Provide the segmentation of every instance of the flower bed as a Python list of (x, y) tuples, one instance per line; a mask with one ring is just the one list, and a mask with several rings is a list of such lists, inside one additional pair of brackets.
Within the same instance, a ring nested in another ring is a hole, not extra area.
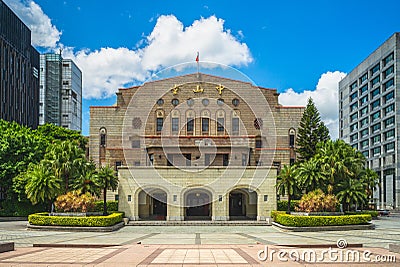
[(32, 214), (28, 216), (28, 220), (31, 225), (52, 226), (65, 226), (88, 227), (103, 227), (112, 226), (122, 221), (123, 213), (113, 213), (107, 216), (95, 216), (83, 217), (61, 216), (51, 216), (47, 213), (35, 213), (37, 214)]
[(332, 226), (355, 225), (359, 225), (368, 224), (372, 219), (370, 214), (351, 215), (333, 216), (301, 216), (291, 215), (279, 212), (273, 212), (272, 216), (275, 222), (284, 226), (297, 227), (309, 227)]

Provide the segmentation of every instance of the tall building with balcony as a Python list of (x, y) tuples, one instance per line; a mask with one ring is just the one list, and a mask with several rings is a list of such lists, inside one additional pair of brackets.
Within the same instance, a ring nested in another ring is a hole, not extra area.
[(354, 148), (360, 150), (367, 160), (367, 165), (379, 174), (380, 187), (374, 191), (374, 199), (379, 208), (399, 208), (400, 202), (400, 182), (399, 163), (400, 150), (399, 143), (400, 115), (399, 111), (400, 97), (399, 93), (400, 87), (400, 33), (396, 32), (345, 77), (339, 84), (339, 113), (340, 129), (339, 136)]
[(39, 53), (35, 50), (31, 44), (31, 31), (2, 0), (0, 0), (0, 95), (0, 118), (9, 121), (14, 121), (20, 124), (33, 128), (38, 127), (39, 101)]
[(49, 123), (71, 129), (80, 131), (82, 127), (82, 74), (80, 70), (72, 60), (68, 59), (63, 59), (60, 54), (44, 54), (40, 56), (40, 89), (39, 124)]
[(240, 218), (259, 220), (265, 220), (276, 207), (276, 177), (280, 166), (293, 163), (297, 157), (295, 151), (297, 130), (305, 107), (284, 107), (278, 103), (278, 92), (274, 89), (260, 88), (251, 83), (199, 73), (180, 76), (148, 82), (140, 86), (122, 89), (117, 92), (117, 102), (115, 106), (90, 107), (90, 137), (89, 144), (90, 156), (97, 165), (112, 165), (118, 170), (119, 182), (118, 192), (113, 193), (119, 200), (119, 207), (131, 220), (154, 219), (177, 221), (194, 219), (201, 220), (230, 220)]

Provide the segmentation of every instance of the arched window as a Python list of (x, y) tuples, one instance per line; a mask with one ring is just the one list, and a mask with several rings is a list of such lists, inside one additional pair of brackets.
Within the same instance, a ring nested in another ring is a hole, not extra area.
[(186, 113), (186, 134), (189, 135), (193, 135), (195, 128), (195, 112), (192, 110), (188, 110)]
[(164, 111), (162, 110), (157, 110), (156, 113), (156, 133), (159, 134), (160, 134), (163, 128), (164, 120)]
[(231, 130), (232, 130), (231, 134), (234, 135), (239, 135), (240, 128), (239, 124), (240, 122), (239, 117), (240, 119), (240, 112), (238, 110), (234, 110), (233, 112), (232, 110), (232, 119)]
[(177, 134), (178, 133), (180, 128), (179, 126), (179, 122), (180, 114), (178, 110), (173, 110), (171, 116), (171, 130), (173, 134)]
[(222, 110), (218, 110), (216, 114), (217, 122), (217, 134), (221, 135), (225, 134), (225, 112)]
[(203, 110), (201, 114), (201, 124), (202, 134), (205, 135), (209, 135), (210, 125), (210, 112), (207, 110)]
[(100, 146), (102, 147), (106, 147), (106, 137), (107, 133), (106, 128), (102, 127), (102, 129), (101, 127), (99, 132), (100, 138)]
[(289, 131), (289, 147), (292, 148), (295, 146), (295, 137), (296, 133), (295, 129), (291, 128)]

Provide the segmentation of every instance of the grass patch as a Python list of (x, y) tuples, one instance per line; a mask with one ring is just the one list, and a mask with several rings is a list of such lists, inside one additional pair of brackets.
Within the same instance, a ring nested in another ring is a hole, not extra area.
[(123, 213), (116, 212), (111, 214), (107, 216), (93, 216), (87, 217), (53, 216), (49, 216), (48, 213), (37, 213), (29, 215), (28, 218), (29, 223), (33, 225), (50, 226), (65, 226), (88, 227), (103, 227), (112, 226), (122, 221)]

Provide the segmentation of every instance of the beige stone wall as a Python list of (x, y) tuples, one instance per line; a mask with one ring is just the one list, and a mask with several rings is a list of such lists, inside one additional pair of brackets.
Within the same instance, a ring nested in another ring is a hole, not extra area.
[[(145, 203), (140, 204), (139, 195), (143, 189), (147, 192), (151, 193), (154, 189), (163, 190), (167, 195), (168, 206), (167, 209), (167, 220), (183, 220), (184, 216), (185, 194), (191, 190), (200, 189), (208, 190), (212, 196), (212, 216), (213, 220), (225, 220), (229, 219), (229, 193), (236, 189), (249, 189), (254, 190), (257, 194), (257, 203), (248, 206), (248, 215), (257, 215), (257, 220), (264, 220), (270, 217), (270, 212), (276, 208), (276, 168), (269, 168), (253, 167), (224, 169), (212, 167), (202, 170), (191, 168), (186, 169), (141, 167), (133, 168), (123, 167), (119, 169), (119, 209), (125, 212), (125, 215), (133, 220), (137, 220), (140, 213), (146, 213), (149, 207), (144, 207)], [(266, 195), (267, 201), (263, 200)]]

